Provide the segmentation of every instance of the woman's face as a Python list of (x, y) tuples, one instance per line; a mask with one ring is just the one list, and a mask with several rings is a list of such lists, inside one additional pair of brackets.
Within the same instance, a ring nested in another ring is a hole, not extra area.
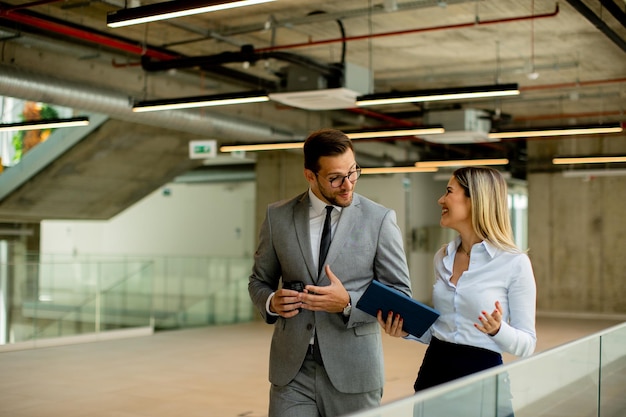
[(467, 227), (471, 227), (471, 207), (470, 198), (465, 195), (465, 192), (453, 175), (447, 184), (446, 191), (443, 196), (439, 198), (438, 203), (442, 208), (440, 223), (441, 226), (453, 229), (457, 231)]

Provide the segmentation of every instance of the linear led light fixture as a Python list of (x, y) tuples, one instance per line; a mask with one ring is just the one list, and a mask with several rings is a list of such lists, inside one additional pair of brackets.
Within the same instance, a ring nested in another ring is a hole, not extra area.
[(48, 129), (66, 127), (70, 127), (85, 126), (89, 124), (89, 118), (86, 116), (80, 116), (80, 117), (57, 119), (48, 119), (44, 120), (28, 121), (16, 123), (0, 124), (0, 132)]
[(420, 127), (410, 128), (405, 127), (396, 129), (382, 129), (369, 131), (351, 132), (346, 132), (346, 135), (351, 139), (363, 139), (387, 137), (410, 136), (415, 136), (439, 134), (445, 133), (445, 129), (441, 126), (424, 126)]
[(626, 162), (626, 156), (590, 156), (588, 157), (558, 157), (553, 159), (552, 163), (556, 165), (569, 164), (582, 164), (605, 163), (621, 163)]
[(269, 101), (269, 97), (265, 91), (253, 91), (251, 92), (228, 93), (212, 95), (198, 96), (168, 99), (143, 101), (137, 102), (132, 109), (133, 112), (144, 112), (204, 107), (230, 105), (235, 104), (256, 103)]
[[(452, 171), (442, 171), (444, 172), (439, 172), (435, 174), (434, 173), (433, 179), (436, 181), (447, 181), (451, 178), (452, 174)], [(509, 180), (512, 176), (510, 172), (506, 171), (502, 171), (500, 172), (504, 179)]]
[(284, 143), (253, 144), (243, 145), (225, 145), (220, 147), (220, 152), (254, 151), (282, 150), (295, 149), (303, 148), (304, 142), (286, 142)]
[[(429, 127), (394, 129), (365, 132), (361, 132), (345, 133), (349, 138), (353, 140), (373, 138), (419, 135), (445, 133), (444, 129), (439, 126), (429, 126)], [(282, 143), (254, 144), (244, 145), (227, 145), (220, 147), (220, 152), (251, 151), (284, 150), (302, 148), (305, 142), (284, 142)]]
[(388, 104), (394, 104), (437, 101), (450, 100), (459, 100), (496, 97), (519, 95), (520, 91), (517, 83), (507, 84), (452, 88), (419, 90), (404, 92), (381, 93), (365, 95), (357, 97), (356, 102), (356, 106), (370, 106)]
[(615, 133), (619, 133), (623, 131), (623, 127), (621, 123), (615, 123), (611, 124), (578, 126), (550, 128), (540, 128), (525, 130), (494, 132), (488, 134), (489, 139), (505, 139), (529, 137), (559, 136), (576, 135), (602, 134)]
[(509, 160), (505, 158), (500, 158), (496, 159), (481, 159), (459, 160), (428, 161), (415, 162), (415, 166), (419, 168), (446, 167), (478, 166), (497, 165), (505, 165), (509, 163)]
[(259, 4), (273, 1), (275, 0), (213, 0), (209, 1), (187, 0), (182, 0), (178, 1), (169, 1), (142, 6), (122, 9), (107, 14), (107, 26), (113, 28), (145, 23), (162, 20), (170, 19), (197, 14), (212, 12), (216, 11)]
[(360, 169), (362, 174), (386, 174), (409, 173), (437, 172), (438, 168), (434, 167), (420, 168), (413, 166), (407, 166), (403, 167), (384, 167), (364, 168)]

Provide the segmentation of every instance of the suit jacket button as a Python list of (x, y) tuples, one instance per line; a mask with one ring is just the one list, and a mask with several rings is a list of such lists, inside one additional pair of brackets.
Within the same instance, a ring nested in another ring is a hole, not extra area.
[(313, 329), (313, 325), (310, 323), (308, 323), (306, 328), (308, 329), (306, 330), (311, 330)]

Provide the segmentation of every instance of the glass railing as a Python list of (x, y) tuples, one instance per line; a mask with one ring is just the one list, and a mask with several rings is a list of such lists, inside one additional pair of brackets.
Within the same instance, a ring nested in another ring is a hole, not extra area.
[(152, 264), (148, 262), (76, 262), (54, 263), (36, 262), (13, 263), (0, 265), (4, 282), (10, 282), (15, 285), (3, 286), (3, 291), (8, 292), (6, 307), (2, 312), (3, 343), (11, 343), (100, 332), (105, 330), (147, 326), (151, 325), (151, 306)]
[(252, 260), (248, 258), (162, 257), (71, 256), (31, 254), (25, 256), (25, 262), (0, 264), (0, 281), (12, 285), (0, 285), (0, 294), (5, 301), (0, 313), (0, 344), (6, 344), (149, 326), (153, 329), (175, 329), (208, 325), (245, 322), (253, 320), (253, 308), (247, 290), (247, 278), (250, 272)]
[(247, 258), (160, 257), (154, 259), (155, 272), (154, 279), (154, 303), (155, 325), (157, 329), (183, 328), (215, 324), (231, 324), (251, 321), (253, 317), (253, 307), (247, 290), (248, 278), (251, 270), (252, 260)]
[(626, 397), (625, 393), (626, 373), (626, 322), (598, 333), (514, 362), (428, 389), (406, 398), (385, 404), (381, 407), (352, 415), (352, 417), (428, 417), (453, 416), (474, 417), (503, 417), (507, 416), (524, 417), (620, 417), (626, 415)]

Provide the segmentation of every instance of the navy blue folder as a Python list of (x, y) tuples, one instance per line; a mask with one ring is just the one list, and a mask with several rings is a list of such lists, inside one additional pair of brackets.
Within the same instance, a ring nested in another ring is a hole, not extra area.
[(380, 309), (385, 320), (389, 311), (400, 314), (404, 321), (403, 330), (417, 337), (421, 337), (436, 320), (440, 314), (438, 311), (422, 303), (391, 287), (374, 280), (366, 290), (356, 305), (357, 308), (375, 317)]

